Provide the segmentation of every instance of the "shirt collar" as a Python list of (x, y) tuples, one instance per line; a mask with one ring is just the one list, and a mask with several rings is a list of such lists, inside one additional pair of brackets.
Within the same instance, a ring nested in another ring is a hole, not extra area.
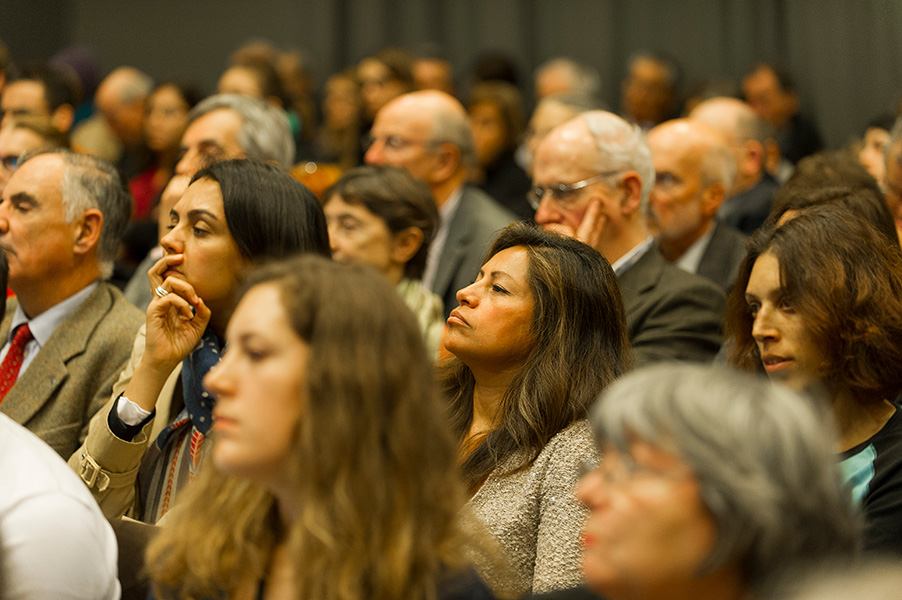
[(611, 265), (618, 278), (620, 276), (631, 267), (651, 248), (653, 241), (653, 237), (649, 236), (638, 244)]
[(91, 293), (99, 287), (100, 281), (95, 281), (76, 293), (30, 320), (26, 316), (21, 305), (17, 305), (11, 324), (7, 342), (10, 343), (17, 327), (22, 324), (27, 323), (34, 339), (40, 347), (44, 346), (58, 326), (79, 306), (84, 302)]

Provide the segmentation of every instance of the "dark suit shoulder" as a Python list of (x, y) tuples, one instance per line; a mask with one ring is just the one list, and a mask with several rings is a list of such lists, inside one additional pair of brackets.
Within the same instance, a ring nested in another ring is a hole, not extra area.
[(504, 207), (490, 196), (476, 186), (469, 184), (464, 187), (461, 197), (461, 202), (457, 212), (470, 221), (475, 222), (484, 227), (493, 231), (500, 229), (517, 219), (516, 215)]
[(746, 246), (748, 237), (738, 230), (723, 223), (715, 222), (715, 227), (708, 245), (698, 265), (697, 274), (707, 278), (715, 283), (728, 294), (738, 273), (740, 265), (746, 254)]
[(683, 271), (665, 261), (656, 248), (652, 248), (629, 269), (619, 276), (627, 317), (629, 335), (637, 366), (663, 360), (678, 360), (704, 362), (712, 360), (723, 342), (722, 324), (725, 308), (725, 294), (717, 285), (703, 277)]

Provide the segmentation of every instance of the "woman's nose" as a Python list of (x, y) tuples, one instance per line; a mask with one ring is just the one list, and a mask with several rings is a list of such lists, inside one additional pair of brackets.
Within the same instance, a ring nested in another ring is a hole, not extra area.
[(752, 338), (759, 342), (767, 339), (776, 337), (777, 332), (774, 326), (772, 316), (769, 309), (762, 307), (755, 316), (752, 325)]
[(476, 304), (476, 296), (474, 292), (475, 283), (458, 291), (456, 295), (456, 298), (460, 305), (464, 305), (472, 307)]

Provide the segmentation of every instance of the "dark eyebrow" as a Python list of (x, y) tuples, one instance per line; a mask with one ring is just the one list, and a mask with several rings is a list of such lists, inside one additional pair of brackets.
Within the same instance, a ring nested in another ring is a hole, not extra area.
[(195, 209), (188, 211), (187, 215), (189, 218), (196, 219), (201, 217), (205, 217), (209, 219), (215, 221), (219, 221), (218, 217), (211, 212), (207, 210), (203, 209)]
[(32, 206), (38, 206), (39, 203), (35, 197), (25, 192), (19, 192), (14, 194), (10, 196), (10, 201), (19, 204), (26, 204)]

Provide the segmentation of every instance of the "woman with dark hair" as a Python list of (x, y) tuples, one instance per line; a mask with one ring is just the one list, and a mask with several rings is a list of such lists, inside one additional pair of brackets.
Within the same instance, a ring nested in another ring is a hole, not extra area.
[(526, 125), (526, 117), (521, 95), (515, 87), (504, 82), (493, 81), (476, 84), (470, 94), (467, 109), (474, 139), (479, 170), (475, 182), (491, 197), (523, 219), (533, 219), (535, 212), (526, 197), (531, 185), (530, 178), (515, 160), (515, 152), (521, 141)]
[(130, 361), (114, 388), (114, 399), (92, 419), (86, 441), (69, 462), (83, 476), (109, 519), (126, 514), (147, 523), (155, 523), (167, 512), (178, 492), (196, 476), (205, 450), (204, 439), (212, 424), (213, 401), (203, 389), (200, 380), (218, 359), (228, 320), (234, 310), (236, 290), (249, 270), (260, 261), (294, 255), (302, 252), (328, 255), (328, 241), (325, 220), (314, 194), (277, 167), (246, 160), (219, 162), (198, 172), (170, 213), (170, 231), (160, 240), (165, 254), (148, 273), (155, 297), (148, 308), (146, 327), (139, 332)]
[(158, 84), (151, 93), (148, 99), (144, 123), (146, 144), (153, 156), (153, 163), (147, 170), (133, 178), (129, 183), (130, 189), (135, 199), (135, 207), (132, 218), (136, 221), (148, 221), (151, 217), (151, 211), (157, 199), (173, 174), (179, 155), (181, 138), (187, 126), (189, 112), (204, 96), (191, 84), (172, 80)]
[(470, 544), (461, 512), (465, 498), (455, 466), (456, 448), (416, 323), (385, 279), (360, 265), (339, 265), (318, 257), (306, 256), (268, 266), (253, 276), (229, 323), (227, 334), (229, 351), (204, 379), (204, 386), (215, 397), (212, 461), (173, 512), (147, 554), (149, 569), (158, 598), (305, 598), (353, 600), (487, 599), (491, 596), (469, 568), (464, 551)]
[(589, 406), (608, 384), (627, 370), (631, 363), (624, 308), (614, 270), (598, 252), (583, 243), (517, 222), (503, 230), (494, 241), (475, 283), (457, 292), (460, 306), (451, 312), (443, 344), (454, 357), (442, 365), (442, 384), (452, 410), (452, 422), (461, 444), (462, 469), (474, 510), (502, 546), (513, 568), (509, 576), (481, 566), (484, 578), (497, 591), (519, 594), (571, 587), (580, 582), (580, 531), (587, 514), (572, 495), (582, 464), (599, 459), (586, 418)]
[(867, 522), (865, 549), (902, 552), (902, 415), (896, 402), (902, 385), (902, 253), (883, 235), (842, 205), (832, 204), (807, 208), (781, 226), (762, 229), (753, 238), (728, 303), (727, 328), (730, 362), (743, 370), (765, 372), (773, 380), (816, 394), (828, 402), (839, 430), (840, 466), (856, 502), (863, 508)]
[(351, 170), (325, 193), (323, 207), (328, 227), (333, 259), (343, 262), (360, 262), (373, 266), (394, 284), (407, 305), (415, 314), (430, 352), (437, 356), (445, 319), (441, 299), (421, 284), (420, 280), (425, 269), (428, 249), (438, 225), (439, 216), (431, 193), (426, 184), (413, 178), (406, 170), (391, 166), (365, 166)]

